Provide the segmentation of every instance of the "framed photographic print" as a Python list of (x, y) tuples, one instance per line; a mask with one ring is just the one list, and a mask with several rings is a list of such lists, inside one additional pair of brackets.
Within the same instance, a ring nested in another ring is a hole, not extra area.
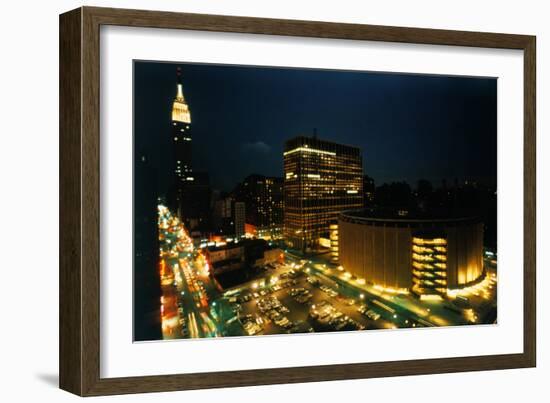
[(82, 7), (60, 16), (60, 388), (82, 396), (532, 367), (536, 364), (535, 287), (535, 40), (533, 36)]

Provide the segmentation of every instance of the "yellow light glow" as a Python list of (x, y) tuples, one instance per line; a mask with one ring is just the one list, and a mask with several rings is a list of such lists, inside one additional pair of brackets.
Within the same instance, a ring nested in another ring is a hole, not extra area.
[(305, 152), (323, 154), (335, 156), (336, 154), (337, 153), (322, 150), (314, 149), (306, 147), (298, 147), (298, 148), (284, 152), (283, 155), (285, 156), (293, 153), (300, 152)]
[(177, 122), (187, 123), (191, 123), (191, 117), (188, 105), (180, 101), (176, 100), (173, 104), (172, 115), (172, 121)]
[(420, 298), (421, 301), (440, 301), (444, 299), (439, 295), (436, 295), (430, 294), (428, 295), (421, 295)]
[(173, 103), (172, 114), (172, 121), (174, 122), (191, 123), (191, 117), (189, 109), (187, 104), (183, 95), (183, 91), (182, 84), (177, 84), (177, 94), (175, 99)]
[(435, 248), (434, 249), (426, 247), (415, 245), (413, 245), (412, 248), (414, 252), (421, 253), (433, 253), (433, 251)]
[(381, 292), (384, 292), (392, 294), (408, 294), (409, 290), (406, 288), (400, 288), (384, 287), (381, 285), (379, 285), (378, 284), (373, 286), (373, 288)]
[(446, 239), (442, 238), (426, 239), (415, 237), (413, 237), (413, 243), (417, 245), (446, 245), (447, 243)]
[(468, 287), (461, 288), (457, 289), (447, 289), (447, 296), (453, 299), (460, 295), (461, 296), (468, 297), (473, 295), (477, 296), (481, 296), (485, 299), (490, 299), (492, 295), (491, 281), (491, 275), (486, 273), (486, 276), (477, 283)]
[(435, 259), (431, 256), (427, 255), (420, 255), (416, 253), (413, 253), (412, 256), (416, 261), (424, 261), (431, 262)]

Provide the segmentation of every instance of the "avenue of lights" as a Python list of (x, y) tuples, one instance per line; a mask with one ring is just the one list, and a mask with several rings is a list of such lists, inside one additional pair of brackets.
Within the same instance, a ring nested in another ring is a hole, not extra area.
[(438, 215), (430, 211), (414, 212), (401, 208), (389, 211), (364, 208), (364, 181), (362, 152), (360, 148), (304, 136), (290, 138), (284, 145), (282, 178), (248, 175), (230, 198), (218, 200), (215, 209), (220, 222), (230, 222), (233, 226), (218, 232), (200, 229), (196, 224), (202, 216), (195, 211), (202, 194), (201, 176), (192, 168), (192, 134), (190, 110), (184, 97), (179, 69), (177, 91), (172, 108), (172, 129), (174, 153), (174, 178), (177, 185), (176, 200), (158, 206), (159, 273), (161, 281), (160, 311), (163, 339), (194, 338), (272, 334), (449, 326), (496, 322), (496, 255), (487, 255), (487, 262), (483, 258), (483, 223), (478, 217)]
[[(258, 275), (227, 289), (221, 288), (208, 257), (211, 250), (222, 249), (237, 241), (234, 237), (214, 238), (205, 242), (195, 240), (195, 245), (182, 222), (165, 205), (158, 205), (158, 222), (161, 259), (159, 265), (162, 285), (161, 312), (163, 335), (164, 339), (255, 335), (318, 331), (410, 328), (492, 323), (497, 319), (487, 319), (488, 309), (496, 302), (496, 255), (487, 258), (495, 267), (487, 267), (477, 281), (457, 287), (450, 287), (434, 281), (447, 278), (444, 274), (448, 260), (447, 251), (453, 241), (447, 237), (422, 234), (411, 237), (409, 246), (408, 287), (375, 281), (369, 274), (358, 276), (354, 269), (342, 262), (335, 264), (330, 261), (330, 252), (324, 258), (311, 256), (307, 259), (294, 256), (285, 250), (277, 264)], [(438, 285), (418, 295), (416, 277), (426, 278)], [(237, 240), (238, 245), (248, 242), (244, 237)]]
[[(158, 205), (158, 216), (159, 240), (161, 242), (159, 268), (162, 291), (160, 310), (163, 336), (166, 339), (181, 338), (181, 328), (184, 323), (190, 323), (187, 327), (190, 337), (200, 337), (200, 331), (198, 327), (196, 315), (201, 315), (203, 312), (192, 312), (186, 313), (181, 300), (187, 295), (191, 296), (190, 303), (199, 308), (208, 306), (208, 298), (204, 289), (200, 284), (197, 278), (198, 269), (192, 270), (190, 263), (193, 257), (197, 262), (201, 262), (202, 256), (196, 252), (192, 241), (180, 220), (170, 212), (166, 206)], [(215, 334), (216, 330), (209, 327), (208, 334)], [(204, 277), (204, 265), (201, 273)], [(202, 320), (209, 322), (206, 318)]]

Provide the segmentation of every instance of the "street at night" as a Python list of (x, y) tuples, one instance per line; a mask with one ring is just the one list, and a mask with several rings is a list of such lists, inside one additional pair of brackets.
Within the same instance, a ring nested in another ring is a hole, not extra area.
[[(299, 259), (290, 251), (284, 251), (285, 255), (281, 262), (267, 268), (267, 275), (237, 287), (223, 290), (212, 276), (201, 249), (194, 247), (182, 223), (165, 206), (159, 206), (159, 226), (161, 245), (163, 338), (168, 339), (258, 335), (336, 331), (388, 329), (462, 325), (488, 322), (496, 301), (496, 271), (488, 269), (486, 279), (474, 286), (455, 293), (454, 297), (467, 296), (471, 302), (471, 308), (462, 309), (451, 300), (420, 301), (406, 293), (402, 293), (362, 284), (339, 267), (328, 264), (321, 258), (314, 260)], [(491, 259), (484, 259), (488, 268), (496, 263)]]
[[(135, 289), (134, 331), (135, 341), (351, 331), (372, 331), (470, 325), (497, 324), (496, 165), (496, 79), (486, 78), (440, 77), (376, 73), (235, 66), (135, 62), (135, 162), (134, 169)], [(331, 96), (322, 102), (309, 87), (330, 82)], [(275, 105), (301, 113), (273, 119)], [(231, 85), (239, 90), (231, 92), (232, 102), (225, 101)], [(320, 106), (331, 104), (331, 114)], [(221, 78), (226, 85), (212, 85)], [(390, 95), (400, 102), (387, 102)], [(302, 119), (312, 125), (302, 128)]]

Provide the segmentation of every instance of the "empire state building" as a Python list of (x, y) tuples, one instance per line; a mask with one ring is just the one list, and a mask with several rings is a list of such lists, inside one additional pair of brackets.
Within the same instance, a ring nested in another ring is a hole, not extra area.
[(193, 181), (192, 170), (192, 156), (191, 117), (190, 111), (183, 94), (183, 90), (181, 68), (177, 67), (177, 93), (173, 102), (172, 113), (172, 126), (174, 158), (175, 161), (174, 170), (178, 184), (177, 188), (181, 188), (182, 182)]
[(176, 202), (178, 214), (189, 230), (202, 230), (208, 226), (209, 217), (210, 195), (209, 178), (207, 173), (193, 171), (192, 164), (192, 149), (191, 114), (188, 105), (183, 93), (182, 74), (181, 68), (178, 67), (176, 72), (177, 78), (177, 89), (176, 96), (173, 102), (171, 118), (172, 126), (172, 143), (174, 155), (174, 161), (173, 165)]

